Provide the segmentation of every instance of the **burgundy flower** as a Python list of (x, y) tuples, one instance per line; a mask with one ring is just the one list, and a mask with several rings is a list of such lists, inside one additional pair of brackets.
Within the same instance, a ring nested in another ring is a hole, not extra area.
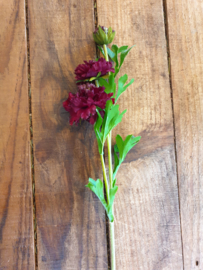
[[(107, 94), (104, 92), (105, 88), (103, 87), (99, 87), (97, 88), (94, 84), (86, 83), (88, 84), (79, 85), (78, 87), (78, 91), (76, 94), (70, 93), (69, 92), (69, 96), (67, 100), (63, 102), (63, 106), (70, 114), (70, 124), (73, 125), (73, 123), (78, 123), (80, 119), (86, 120), (87, 121), (91, 123), (89, 124), (94, 124), (97, 119), (97, 117), (96, 106), (97, 106), (103, 110), (105, 107), (107, 100), (110, 100), (113, 94), (114, 93)], [(100, 111), (102, 116), (104, 115), (104, 111)], [(113, 101), (114, 103), (114, 98)]]
[(91, 83), (82, 83), (84, 84), (79, 84), (78, 87), (78, 91), (81, 92), (83, 90), (87, 91), (91, 89), (93, 87), (95, 87), (95, 84)]
[(85, 61), (83, 62), (86, 64), (80, 64), (75, 70), (76, 80), (84, 80), (92, 77), (96, 77), (99, 72), (101, 72), (101, 76), (105, 75), (109, 72), (115, 72), (114, 68), (112, 66), (112, 62), (108, 61), (107, 62), (104, 58), (100, 58), (98, 61), (90, 60), (89, 62)]

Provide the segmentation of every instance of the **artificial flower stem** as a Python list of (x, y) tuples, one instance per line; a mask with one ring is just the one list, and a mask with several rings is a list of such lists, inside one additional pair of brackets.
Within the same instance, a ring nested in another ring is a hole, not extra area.
[(107, 137), (107, 143), (108, 151), (108, 155), (109, 171), (109, 175), (110, 189), (113, 188), (113, 176), (112, 165), (112, 161), (111, 146), (111, 132), (110, 132)]
[[(115, 241), (114, 226), (114, 222), (110, 222), (110, 243), (111, 261), (111, 270), (115, 270), (116, 269), (115, 254)], [(111, 145), (111, 132), (110, 132), (107, 137), (108, 156), (109, 168), (109, 176), (110, 188), (113, 188), (113, 179), (112, 162)], [(114, 216), (114, 210), (112, 205), (112, 213)]]
[(107, 203), (109, 206), (109, 190), (107, 178), (105, 165), (104, 160), (103, 154), (100, 154), (101, 161), (102, 165), (103, 175), (105, 188), (106, 192)]
[[(114, 222), (109, 222), (110, 224), (110, 248), (111, 266), (111, 270), (116, 270), (115, 250), (115, 239), (114, 226)], [(107, 137), (108, 156), (109, 168), (109, 176), (110, 188), (113, 188), (113, 178), (112, 163), (111, 146), (111, 132), (110, 132)], [(107, 47), (104, 43), (103, 47), (104, 49), (105, 59), (106, 61), (110, 61), (109, 60), (107, 49)], [(112, 213), (114, 216), (114, 210), (112, 205)]]
[(111, 270), (116, 270), (116, 266), (115, 253), (115, 241), (114, 226), (114, 222), (110, 222), (110, 249), (111, 257), (110, 255), (111, 259)]
[(109, 61), (108, 52), (107, 53), (107, 48), (106, 44), (103, 45), (105, 57), (106, 62), (107, 61)]
[[(107, 141), (108, 153), (109, 171), (109, 176), (110, 188), (114, 187), (113, 186), (113, 178), (112, 163), (111, 147), (111, 132), (110, 132), (107, 137)], [(107, 48), (106, 44), (103, 45), (105, 56), (105, 60), (108, 61), (109, 61), (108, 52), (107, 53)]]

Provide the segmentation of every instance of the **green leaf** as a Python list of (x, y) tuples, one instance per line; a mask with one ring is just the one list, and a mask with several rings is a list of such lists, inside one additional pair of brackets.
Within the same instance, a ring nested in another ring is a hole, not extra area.
[(118, 187), (116, 186), (114, 186), (111, 190), (110, 188), (109, 197), (109, 203), (108, 205), (104, 197), (104, 194), (103, 189), (104, 191), (103, 183), (100, 179), (96, 179), (98, 180), (96, 181), (91, 178), (89, 178), (89, 183), (85, 186), (87, 187), (92, 191), (94, 192), (96, 196), (97, 196), (104, 207), (107, 213), (109, 219), (112, 223), (114, 221), (114, 217), (112, 212), (112, 208), (115, 197), (115, 195), (117, 191)]
[(117, 153), (119, 153), (119, 150), (116, 144), (114, 146), (114, 151)]
[(116, 179), (114, 179), (113, 182), (113, 187), (114, 187), (116, 183)]
[(119, 66), (118, 59), (118, 49), (119, 49), (117, 45), (114, 44), (113, 46), (112, 44), (112, 48), (111, 48), (114, 54), (115, 54), (114, 59), (113, 59), (116, 64), (116, 68), (117, 67)]
[(96, 186), (96, 182), (91, 178), (89, 178), (89, 180), (90, 184), (94, 186), (95, 188)]
[[(127, 56), (130, 51), (135, 45), (134, 45), (130, 48), (128, 50), (128, 46), (121, 46), (119, 49), (117, 45), (112, 45), (111, 49), (109, 48), (107, 48), (108, 54), (110, 57), (115, 63), (115, 70), (114, 77), (116, 77), (124, 61), (126, 56)], [(118, 58), (118, 54), (120, 54), (120, 62), (119, 64)]]
[(127, 56), (130, 51), (135, 45), (134, 45), (128, 49), (121, 52), (120, 57), (120, 64), (119, 69), (120, 69), (124, 61), (126, 56)]
[(115, 63), (115, 71), (114, 76), (115, 78), (118, 73), (120, 69), (119, 69), (118, 54), (118, 49), (119, 49), (117, 45), (112, 45), (112, 49), (111, 47), (113, 54), (114, 52), (114, 57), (112, 59)]
[(112, 100), (108, 100), (106, 104), (105, 113), (104, 117), (101, 131), (103, 134), (103, 139), (105, 143), (106, 138), (111, 130), (118, 124), (120, 123), (124, 114), (127, 110), (124, 110), (120, 115), (119, 109), (119, 105), (113, 105)]
[(110, 188), (109, 197), (109, 205), (107, 207), (107, 214), (109, 218), (109, 219), (112, 223), (114, 221), (114, 217), (112, 211), (112, 207), (114, 202), (116, 191), (117, 193), (118, 187), (119, 186), (114, 186), (111, 190)]
[(115, 54), (108, 46), (107, 48), (107, 52), (110, 58), (115, 62), (116, 62)]
[(115, 97), (116, 89), (116, 85), (114, 77), (114, 75), (112, 72), (109, 77), (108, 83), (105, 79), (104, 79), (100, 77), (98, 81), (99, 81), (100, 86), (104, 86), (105, 87), (105, 91), (107, 94), (112, 93), (113, 93), (113, 97)]
[(123, 144), (124, 145), (123, 152), (123, 162), (128, 152), (140, 141), (141, 137), (142, 136), (135, 137), (131, 135), (128, 135), (125, 140)]
[(96, 179), (98, 180), (96, 181), (91, 178), (89, 178), (89, 183), (85, 186), (87, 187), (96, 194), (99, 199), (103, 205), (106, 210), (108, 206), (106, 201), (104, 197), (103, 187), (103, 183), (100, 179)]
[(131, 80), (128, 84), (124, 86), (124, 85), (128, 79), (128, 77), (127, 74), (124, 75), (123, 76), (119, 78), (118, 83), (118, 90), (117, 95), (115, 101), (116, 103), (117, 101), (120, 96), (127, 88), (129, 86), (134, 82), (134, 79), (131, 79)]
[(119, 135), (117, 135), (116, 138), (116, 143), (118, 147), (119, 151), (119, 157), (122, 161), (123, 162), (128, 152), (138, 143), (141, 138), (140, 136), (136, 137), (132, 136), (134, 135), (129, 135), (125, 138), (124, 142), (121, 136)]
[[(113, 179), (114, 179), (121, 164), (124, 160), (128, 152), (138, 143), (141, 138), (141, 136), (135, 137), (133, 135), (129, 135), (125, 138), (124, 142), (120, 135), (117, 135), (116, 138), (116, 146), (114, 146), (114, 162)], [(117, 156), (116, 152), (119, 152), (119, 159), (118, 156), (116, 160), (115, 161), (115, 156)]]
[(103, 120), (100, 114), (98, 108), (97, 110), (96, 108), (98, 117), (94, 125), (94, 129), (98, 144), (98, 149), (100, 154), (103, 154), (103, 135), (101, 131), (100, 131)]
[(119, 162), (116, 167), (114, 164), (113, 177), (115, 177), (118, 171), (118, 169), (119, 169), (122, 162)]
[(128, 48), (128, 46), (122, 46), (118, 49), (118, 53), (120, 53), (127, 50)]
[[(116, 167), (119, 164), (119, 159), (116, 152), (115, 152), (115, 150), (114, 150), (114, 166)], [(114, 148), (115, 149), (115, 148)]]
[(103, 48), (101, 46), (97, 45), (98, 48), (103, 55), (104, 57), (105, 55)]
[(107, 87), (108, 89), (109, 84), (108, 83), (104, 78), (100, 77), (98, 80), (100, 86), (104, 86), (105, 87), (105, 91)]
[(108, 100), (106, 104), (104, 118), (103, 120), (99, 112), (99, 109), (97, 109), (96, 108), (98, 117), (94, 125), (94, 129), (98, 144), (98, 149), (100, 154), (103, 154), (103, 150), (104, 144), (108, 135), (113, 128), (119, 123), (121, 122), (123, 116), (126, 111), (126, 110), (121, 113), (119, 111), (119, 105), (113, 105), (112, 100)]
[(124, 110), (121, 114), (119, 111), (119, 105), (114, 105), (112, 101), (113, 100), (108, 100), (106, 103), (104, 118), (102, 119), (101, 115), (100, 115), (98, 107), (96, 110), (97, 110), (98, 117), (94, 125), (94, 129), (98, 144), (99, 153), (102, 154), (103, 154), (103, 150), (104, 144), (108, 135), (113, 128), (119, 124), (122, 120), (124, 113), (128, 110)]
[[(115, 150), (115, 146), (114, 149), (114, 168), (113, 173), (115, 173), (115, 176), (120, 166), (119, 163), (119, 159)], [(113, 181), (113, 187), (115, 185), (114, 181), (115, 179)]]

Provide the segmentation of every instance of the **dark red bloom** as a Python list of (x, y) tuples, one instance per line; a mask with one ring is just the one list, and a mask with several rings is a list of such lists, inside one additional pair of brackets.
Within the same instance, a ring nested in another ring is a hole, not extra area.
[(104, 58), (100, 58), (98, 61), (90, 60), (89, 62), (85, 61), (83, 62), (86, 64), (80, 64), (75, 70), (76, 80), (84, 80), (92, 77), (96, 77), (99, 72), (101, 72), (101, 76), (105, 75), (109, 72), (115, 72), (114, 68), (112, 66), (112, 62), (108, 61), (107, 62)]
[[(76, 94), (70, 93), (69, 92), (69, 96), (67, 100), (63, 102), (63, 106), (70, 114), (70, 123), (72, 126), (75, 122), (77, 124), (81, 118), (82, 119), (87, 121), (91, 123), (89, 124), (94, 124), (97, 119), (97, 117), (96, 106), (102, 109), (103, 110), (105, 107), (107, 100), (110, 100), (113, 94), (113, 93), (108, 94), (104, 92), (105, 88), (103, 87), (97, 87), (93, 84), (87, 83), (88, 84), (79, 85), (78, 87), (78, 91)], [(104, 111), (100, 111), (102, 116), (104, 115)], [(114, 103), (114, 98), (113, 101)]]

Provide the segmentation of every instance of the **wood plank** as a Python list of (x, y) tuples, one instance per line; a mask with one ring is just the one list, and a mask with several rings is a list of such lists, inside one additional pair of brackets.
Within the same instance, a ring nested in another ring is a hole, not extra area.
[(101, 175), (99, 157), (93, 127), (86, 123), (78, 126), (70, 126), (68, 122), (69, 114), (62, 108), (62, 103), (68, 96), (69, 91), (75, 92), (76, 88), (74, 70), (78, 64), (95, 57), (95, 47), (92, 36), (94, 28), (94, 13), (92, 0), (83, 1), (57, 0), (50, 1), (30, 0), (29, 5), (30, 45), (33, 123), (35, 162), (36, 199), (38, 246), (38, 262), (40, 270), (47, 269), (107, 269), (106, 227), (104, 210), (101, 204), (93, 194), (85, 186), (88, 181), (88, 177), (96, 178)]
[(171, 60), (171, 73), (175, 119), (177, 150), (178, 172), (180, 195), (180, 202), (184, 261), (184, 270), (203, 269), (203, 210), (202, 206), (203, 202), (203, 144), (202, 140), (203, 136), (203, 60), (203, 32), (202, 28), (203, 22), (203, 6), (201, 0), (192, 1), (188, 0), (183, 1), (167, 0), (168, 27), (169, 31), (169, 41)]
[(1, 88), (0, 101), (0, 199), (0, 269), (30, 269), (35, 269), (34, 248), (34, 240), (32, 198), (32, 185), (30, 165), (30, 143), (29, 120), (28, 92), (27, 69), (27, 54), (25, 30), (25, 2), (22, 0), (9, 0), (7, 1), (1, 1), (0, 8), (1, 27), (0, 30), (0, 84)]
[(120, 100), (121, 110), (128, 109), (123, 121), (114, 134), (114, 138), (117, 132), (123, 136), (130, 134), (143, 136), (141, 141), (129, 155), (126, 161), (121, 168), (117, 178), (119, 187), (115, 203), (115, 226), (117, 262), (117, 269), (161, 270), (166, 269), (183, 269), (178, 198), (177, 180), (174, 147), (172, 111), (167, 63), (166, 44), (164, 27), (163, 8), (161, 0), (136, 0), (116, 1), (110, 0), (104, 5), (103, 1), (97, 0), (98, 8), (98, 20), (100, 25), (111, 26), (116, 30), (116, 38), (114, 42), (120, 45), (137, 45), (131, 52), (127, 62), (123, 68), (123, 73), (127, 73), (130, 78), (135, 77), (135, 82)]

